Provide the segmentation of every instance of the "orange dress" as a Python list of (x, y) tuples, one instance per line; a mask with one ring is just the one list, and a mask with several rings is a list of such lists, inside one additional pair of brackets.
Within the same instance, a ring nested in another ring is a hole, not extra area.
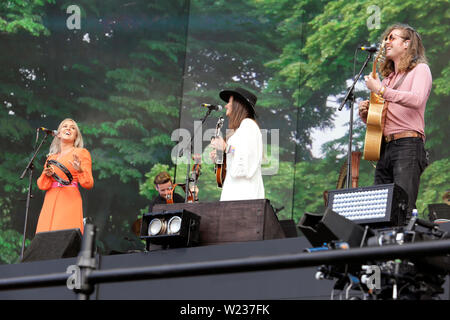
[[(91, 189), (94, 183), (92, 173), (92, 163), (90, 154), (88, 150), (84, 148), (75, 148), (72, 151), (58, 159), (58, 155), (50, 155), (46, 160), (56, 160), (65, 166), (70, 172), (77, 186), (70, 185), (68, 186), (55, 186), (56, 180), (52, 177), (48, 177), (43, 172), (37, 181), (38, 188), (42, 190), (46, 190), (44, 201), (40, 214), (37, 226), (36, 233), (41, 232), (78, 228), (83, 234), (83, 212), (81, 195), (78, 188), (78, 184), (87, 189)], [(75, 154), (80, 158), (82, 171), (81, 173), (75, 170), (69, 161), (73, 162), (73, 154)], [(53, 166), (56, 174), (62, 179), (67, 180), (66, 176), (58, 167)]]

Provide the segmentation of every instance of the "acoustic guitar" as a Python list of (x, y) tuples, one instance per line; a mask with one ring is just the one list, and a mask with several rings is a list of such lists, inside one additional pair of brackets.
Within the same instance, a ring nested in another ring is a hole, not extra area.
[[(370, 97), (370, 102), (368, 111), (366, 132), (365, 139), (363, 157), (366, 160), (375, 161), (380, 158), (380, 154), (383, 132), (384, 123), (383, 115), (384, 103), (384, 99), (380, 96), (374, 92), (371, 92)], [(385, 51), (384, 47), (385, 43), (383, 41), (376, 57), (373, 64), (372, 73), (372, 77), (375, 78), (376, 76), (376, 67), (379, 60), (384, 58)]]
[[(219, 188), (222, 188), (225, 179), (226, 173), (226, 157), (224, 157), (224, 153), (222, 149), (216, 149), (215, 169), (216, 179), (217, 184)], [(216, 125), (215, 138), (216, 138), (220, 136), (220, 131), (222, 127), (224, 122), (224, 118), (220, 117)]]

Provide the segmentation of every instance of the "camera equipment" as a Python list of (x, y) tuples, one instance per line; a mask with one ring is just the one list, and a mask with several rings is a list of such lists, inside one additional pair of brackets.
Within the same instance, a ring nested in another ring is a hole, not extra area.
[[(325, 265), (320, 266), (315, 276), (317, 280), (326, 279), (335, 281), (332, 293), (331, 300), (335, 298), (335, 291), (341, 291), (340, 298), (350, 299), (378, 300), (391, 299), (413, 300), (424, 299), (438, 299), (440, 294), (444, 292), (442, 286), (445, 282), (445, 278), (450, 272), (450, 254), (434, 257), (420, 255), (401, 259), (384, 259), (368, 260), (360, 263)], [(366, 231), (361, 241), (361, 247), (401, 246), (401, 245), (427, 241), (433, 241), (450, 238), (448, 229), (441, 224), (436, 224), (413, 216), (405, 226), (389, 227), (375, 230), (371, 229)], [(327, 250), (346, 250), (349, 246), (343, 239), (329, 238), (329, 232), (335, 235), (339, 233), (334, 230), (335, 225), (326, 225), (330, 230), (324, 234), (323, 246), (317, 245), (313, 248), (305, 249), (306, 253)], [(314, 234), (312, 241), (307, 237), (312, 232), (304, 234), (313, 245), (319, 243), (320, 234)]]
[(358, 225), (346, 218), (338, 214), (328, 207), (326, 209), (323, 215), (319, 214), (305, 213), (300, 220), (298, 224), (298, 227), (307, 238), (310, 243), (315, 247), (333, 241), (345, 241), (352, 247), (358, 247), (361, 245), (361, 241), (367, 236), (363, 227)]

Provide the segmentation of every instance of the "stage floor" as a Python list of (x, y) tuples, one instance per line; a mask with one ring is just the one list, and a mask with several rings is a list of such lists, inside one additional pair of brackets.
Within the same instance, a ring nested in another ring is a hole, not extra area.
[[(90, 298), (92, 300), (128, 299), (139, 300), (143, 299), (158, 300), (308, 300), (329, 300), (335, 282), (331, 280), (315, 280), (316, 267), (280, 269), (271, 270), (227, 273), (146, 280), (127, 281), (97, 284)], [(242, 242), (186, 248), (129, 253), (98, 257), (98, 270), (106, 270), (118, 268), (127, 268), (201, 262), (252, 257), (260, 257), (287, 254), (302, 253), (303, 249), (311, 247), (305, 237), (283, 239)], [(68, 266), (76, 264), (76, 258), (50, 260), (0, 266), (0, 274), (2, 279), (25, 276), (34, 276), (52, 273), (65, 273)], [(59, 300), (68, 299), (77, 299), (77, 295), (64, 285), (58, 286), (28, 289), (0, 290), (0, 299), (55, 299)], [(448, 277), (444, 288), (445, 293), (441, 295), (441, 299), (449, 299), (449, 282)]]

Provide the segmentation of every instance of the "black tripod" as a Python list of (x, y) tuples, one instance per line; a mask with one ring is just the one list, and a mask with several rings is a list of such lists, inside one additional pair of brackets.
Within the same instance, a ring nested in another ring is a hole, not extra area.
[(348, 146), (347, 165), (346, 188), (350, 188), (351, 184), (351, 160), (352, 146), (353, 124), (353, 117), (355, 97), (354, 94), (354, 88), (360, 77), (363, 71), (372, 57), (372, 52), (368, 51), (369, 53), (363, 65), (358, 74), (354, 79), (353, 84), (349, 88), (345, 96), (343, 101), (338, 109), (340, 112), (348, 100), (350, 104), (350, 120), (349, 137)]
[(24, 178), (27, 172), (29, 173), (29, 179), (28, 192), (26, 202), (25, 220), (24, 225), (23, 237), (20, 260), (24, 259), (23, 258), (25, 246), (26, 231), (27, 227), (28, 215), (30, 205), (30, 201), (33, 196), (32, 195), (32, 191), (33, 171), (34, 167), (33, 162), (37, 154), (50, 133), (51, 132), (46, 132), (46, 134), (39, 145), (38, 146), (35, 150), (33, 155), (29, 161), (21, 176), (20, 175), (20, 179)]

